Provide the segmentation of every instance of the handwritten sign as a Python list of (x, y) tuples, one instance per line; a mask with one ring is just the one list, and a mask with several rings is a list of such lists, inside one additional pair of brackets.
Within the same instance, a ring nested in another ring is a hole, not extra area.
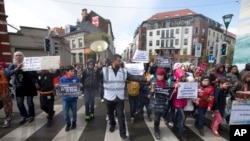
[(148, 63), (149, 61), (149, 52), (147, 51), (140, 50), (136, 50), (132, 59), (132, 62), (139, 62)]
[(130, 74), (135, 75), (143, 75), (144, 70), (144, 66), (143, 63), (128, 63), (130, 64), (125, 64), (125, 67)]
[(198, 90), (198, 83), (196, 82), (181, 82), (179, 83), (180, 85), (179, 89), (178, 87), (177, 99), (190, 98), (197, 98)]
[(168, 88), (155, 88), (155, 93), (158, 94), (159, 93), (160, 94), (164, 94), (169, 98), (171, 99), (173, 90), (175, 88), (171, 87), (166, 87)]
[(232, 125), (237, 125), (248, 124), (249, 126), (250, 122), (250, 101), (239, 102), (237, 101), (233, 101), (231, 112), (230, 120), (229, 124)]
[(68, 83), (64, 84), (60, 84), (58, 90), (60, 96), (71, 96), (75, 97), (79, 96), (80, 92), (80, 84), (78, 83)]
[(59, 69), (60, 57), (61, 56), (44, 56), (40, 57), (25, 57), (23, 63), (23, 71), (33, 71), (44, 70), (55, 69)]

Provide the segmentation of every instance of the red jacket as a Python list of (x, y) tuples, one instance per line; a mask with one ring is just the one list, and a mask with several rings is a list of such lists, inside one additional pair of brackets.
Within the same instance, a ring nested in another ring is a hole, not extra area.
[(173, 94), (173, 98), (172, 96), (173, 100), (173, 107), (178, 108), (184, 108), (187, 104), (187, 99), (186, 98), (182, 99), (177, 99), (178, 87), (175, 85), (177, 85), (176, 81), (173, 85), (175, 87), (177, 87)]
[(212, 108), (212, 107), (214, 103), (214, 87), (212, 86), (203, 87), (199, 85), (198, 88), (198, 98), (200, 99), (199, 102), (198, 106), (206, 108), (208, 107)]

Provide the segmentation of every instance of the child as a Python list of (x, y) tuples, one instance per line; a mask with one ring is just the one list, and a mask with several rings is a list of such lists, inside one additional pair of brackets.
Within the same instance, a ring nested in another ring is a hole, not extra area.
[(154, 124), (155, 138), (159, 140), (160, 138), (160, 131), (159, 127), (161, 115), (165, 107), (165, 104), (167, 100), (167, 92), (163, 91), (164, 88), (168, 88), (166, 87), (168, 86), (166, 80), (164, 78), (165, 74), (165, 70), (161, 68), (158, 68), (156, 72), (156, 76), (157, 74), (155, 81), (152, 83), (151, 92), (148, 97), (151, 98), (151, 110), (154, 111), (155, 115)]
[(198, 116), (195, 122), (195, 125), (198, 129), (201, 136), (203, 136), (205, 135), (204, 131), (205, 115), (208, 109), (208, 111), (210, 111), (212, 106), (213, 106), (214, 100), (214, 87), (212, 86), (210, 86), (209, 77), (207, 76), (202, 76), (200, 80), (200, 85), (198, 87), (198, 95), (197, 99), (194, 100), (194, 102), (198, 111)]
[(225, 110), (226, 102), (226, 98), (228, 91), (229, 85), (229, 81), (225, 78), (220, 78), (218, 84), (219, 82), (219, 88), (218, 86), (215, 90), (214, 98), (215, 100), (213, 109), (214, 111), (214, 116), (212, 121), (211, 126), (212, 131), (215, 136), (220, 136), (220, 134), (218, 132), (218, 128), (222, 121), (224, 112)]
[[(74, 129), (76, 128), (77, 114), (77, 102), (78, 96), (72, 97), (74, 96), (63, 96), (62, 98), (63, 102), (63, 106), (64, 118), (66, 122), (66, 126), (65, 131), (69, 131), (70, 129)], [(60, 78), (60, 84), (67, 83), (80, 83), (80, 79), (75, 75), (74, 67), (72, 66), (66, 66), (65, 69), (66, 72), (64, 76)], [(72, 122), (71, 124), (71, 120), (69, 116), (69, 112), (70, 108), (72, 112)]]

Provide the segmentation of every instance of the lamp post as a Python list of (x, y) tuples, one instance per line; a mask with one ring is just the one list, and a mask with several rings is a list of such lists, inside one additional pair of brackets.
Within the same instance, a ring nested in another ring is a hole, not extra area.
[(224, 39), (225, 43), (227, 40), (227, 30), (230, 23), (232, 19), (233, 15), (234, 14), (226, 14), (228, 15), (224, 15), (223, 18), (222, 16), (224, 23), (226, 29)]
[[(229, 14), (222, 16), (226, 30), (225, 31), (224, 38), (224, 42), (227, 42), (227, 33), (228, 27), (232, 19), (233, 15), (234, 14)], [(225, 56), (224, 56), (220, 59), (222, 59), (222, 63), (225, 63)]]

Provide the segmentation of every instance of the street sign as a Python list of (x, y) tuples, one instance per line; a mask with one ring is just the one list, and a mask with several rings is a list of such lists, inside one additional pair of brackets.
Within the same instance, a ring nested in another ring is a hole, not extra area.
[(202, 49), (202, 44), (201, 43), (197, 43), (195, 46), (195, 57), (201, 57)]
[(214, 56), (210, 55), (208, 59), (209, 64), (210, 63), (214, 63), (215, 59), (214, 61)]

